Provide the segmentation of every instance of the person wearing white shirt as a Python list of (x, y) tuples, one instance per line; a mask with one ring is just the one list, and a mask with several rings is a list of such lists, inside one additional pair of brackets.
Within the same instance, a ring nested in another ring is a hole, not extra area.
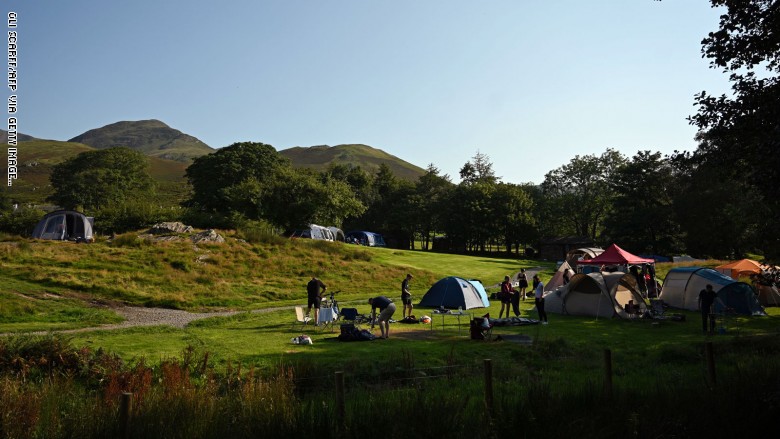
[(537, 274), (533, 276), (533, 283), (535, 290), (535, 303), (539, 316), (539, 320), (541, 320), (543, 325), (548, 324), (547, 315), (544, 309), (544, 300), (543, 295), (544, 289), (544, 285)]

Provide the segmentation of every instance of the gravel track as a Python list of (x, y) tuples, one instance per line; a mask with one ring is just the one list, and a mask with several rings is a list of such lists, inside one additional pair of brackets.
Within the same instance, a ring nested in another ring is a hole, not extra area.
[[(65, 330), (40, 331), (30, 332), (27, 334), (39, 335), (43, 335), (49, 332), (66, 333), (73, 333), (86, 332), (100, 330), (110, 330), (134, 327), (140, 327), (166, 325), (178, 328), (184, 328), (191, 322), (197, 320), (214, 317), (226, 317), (241, 313), (241, 311), (231, 311), (196, 313), (192, 313), (187, 311), (159, 308), (150, 308), (142, 307), (125, 306), (112, 309), (125, 319), (122, 323), (110, 324), (93, 327)], [(293, 309), (292, 305), (289, 307), (280, 307), (255, 310), (251, 311), (253, 313), (266, 313), (286, 309)], [(1, 335), (11, 335), (9, 334), (0, 334)]]

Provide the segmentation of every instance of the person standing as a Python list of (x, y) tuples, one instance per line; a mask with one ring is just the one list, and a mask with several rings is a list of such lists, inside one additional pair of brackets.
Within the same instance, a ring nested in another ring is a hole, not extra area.
[(313, 275), (311, 279), (307, 284), (308, 306), (307, 316), (310, 315), (312, 308), (314, 308), (314, 316), (315, 326), (319, 326), (319, 312), (322, 299), (322, 295), (326, 289), (326, 285), (320, 280)]
[(409, 283), (413, 277), (411, 274), (407, 274), (405, 278), (402, 282), (401, 289), (401, 298), (403, 306), (402, 314), (404, 319), (408, 316), (412, 316), (413, 305), (412, 304), (412, 297), (410, 291)]
[(515, 292), (511, 284), (510, 276), (506, 275), (504, 280), (501, 284), (501, 290), (500, 295), (501, 307), (499, 315), (500, 319), (506, 309), (506, 316), (508, 319), (510, 310), (510, 305), (512, 302), (512, 297)]
[[(389, 321), (396, 310), (396, 305), (391, 300), (384, 296), (376, 296), (378, 297), (368, 299), (368, 303), (371, 304), (371, 316), (372, 322), (371, 329), (373, 330), (376, 321), (379, 324), (382, 338), (387, 339), (389, 336)], [(377, 308), (380, 311), (378, 317), (376, 313)]]
[(519, 317), (521, 313), (519, 306), (521, 292), (514, 288), (510, 282), (510, 289), (512, 292), (511, 299), (511, 303), (513, 311), (516, 317)]
[(519, 294), (523, 301), (525, 301), (526, 291), (528, 285), (528, 281), (526, 273), (524, 267), (518, 275), (518, 284)]
[(709, 332), (713, 334), (715, 327), (715, 321), (711, 309), (717, 296), (711, 284), (707, 284), (705, 289), (701, 290), (698, 297), (698, 305), (702, 318), (702, 329), (705, 334), (708, 330), (708, 322), (709, 324)]
[(539, 319), (541, 320), (543, 325), (548, 325), (547, 316), (544, 307), (544, 300), (543, 295), (544, 289), (544, 285), (537, 274), (533, 278), (533, 282), (535, 290), (535, 303), (539, 315)]

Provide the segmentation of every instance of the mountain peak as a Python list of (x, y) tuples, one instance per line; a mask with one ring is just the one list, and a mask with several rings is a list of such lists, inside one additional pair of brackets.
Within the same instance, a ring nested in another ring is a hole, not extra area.
[(196, 157), (211, 153), (213, 149), (195, 137), (183, 133), (156, 119), (135, 121), (120, 121), (98, 128), (90, 130), (69, 140), (91, 146), (98, 149), (102, 149), (119, 146), (124, 146), (141, 152), (150, 156), (185, 162), (189, 161)]

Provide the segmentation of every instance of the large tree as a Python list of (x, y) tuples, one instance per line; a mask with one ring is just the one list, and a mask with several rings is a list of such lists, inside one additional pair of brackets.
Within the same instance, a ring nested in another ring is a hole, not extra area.
[(436, 233), (443, 231), (443, 220), (447, 210), (447, 201), (454, 186), (448, 175), (441, 176), (439, 170), (431, 163), (427, 168), (426, 173), (418, 179), (415, 185), (414, 195), (410, 200), (409, 212), (411, 217), (415, 218), (416, 229), (422, 240), (423, 249), (429, 249), (430, 243)]
[[(700, 163), (707, 163), (706, 168), (727, 169), (726, 176), (734, 170), (751, 189), (744, 196), (755, 197), (768, 212), (755, 217), (754, 222), (761, 235), (761, 245), (769, 258), (780, 259), (780, 196), (777, 184), (780, 179), (780, 85), (780, 3), (776, 0), (711, 0), (712, 7), (726, 7), (720, 18), (719, 29), (709, 34), (702, 42), (702, 54), (710, 60), (712, 68), (720, 69), (729, 74), (733, 92), (732, 96), (715, 97), (703, 92), (695, 97), (699, 112), (690, 118), (691, 123), (698, 127), (700, 144), (694, 156)], [(751, 212), (741, 212), (747, 216)]]
[(186, 171), (186, 176), (193, 188), (193, 194), (189, 203), (196, 208), (208, 212), (218, 212), (225, 215), (238, 214), (249, 219), (261, 219), (267, 211), (263, 198), (269, 195), (268, 188), (278, 172), (290, 167), (289, 161), (280, 155), (271, 145), (251, 142), (243, 142), (234, 144), (207, 155), (196, 158)]
[(668, 158), (663, 158), (660, 152), (639, 151), (631, 160), (620, 166), (614, 174), (611, 184), (614, 195), (612, 209), (605, 223), (605, 234), (610, 242), (619, 242), (622, 246), (635, 252), (642, 252), (652, 254), (670, 255), (680, 251), (682, 243), (680, 229), (674, 214), (673, 201), (679, 187), (679, 181)]
[[(545, 205), (541, 210), (540, 224), (543, 224), (545, 235), (549, 236), (574, 235), (585, 236), (595, 240), (600, 234), (605, 219), (610, 209), (613, 193), (610, 183), (614, 173), (626, 160), (624, 156), (615, 150), (608, 149), (600, 156), (592, 155), (576, 156), (569, 163), (547, 173), (541, 186)], [(551, 228), (557, 222), (558, 228)]]
[(84, 152), (55, 166), (50, 177), (54, 192), (48, 199), (66, 209), (82, 208), (87, 211), (122, 203), (132, 199), (147, 199), (153, 192), (155, 185), (148, 172), (148, 159), (141, 153), (122, 146), (100, 150)]

